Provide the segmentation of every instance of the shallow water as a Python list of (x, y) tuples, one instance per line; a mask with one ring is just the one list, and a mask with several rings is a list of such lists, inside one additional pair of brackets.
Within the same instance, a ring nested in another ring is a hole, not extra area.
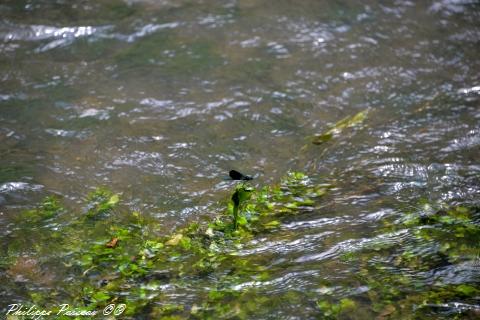
[[(411, 232), (399, 230), (391, 234), (379, 232), (385, 221), (396, 221), (409, 212), (421, 212), (420, 201), (436, 205), (477, 205), (480, 192), (480, 58), (480, 7), (478, 1), (362, 1), (199, 1), (108, 1), (2, 1), (0, 7), (0, 234), (3, 253), (11, 251), (12, 234), (21, 235), (14, 218), (49, 194), (59, 195), (72, 209), (80, 206), (87, 192), (103, 184), (121, 195), (123, 208), (138, 211), (156, 222), (161, 233), (222, 213), (234, 184), (224, 178), (232, 167), (255, 176), (254, 184), (260, 186), (277, 182), (288, 170), (304, 171), (315, 180), (332, 182), (336, 187), (311, 211), (285, 219), (277, 231), (256, 237), (237, 253), (269, 268), (271, 279), (264, 282), (241, 282), (234, 289), (255, 287), (258, 292), (280, 297), (265, 314), (254, 314), (254, 318), (308, 319), (319, 316), (314, 302), (324, 294), (326, 280), (335, 285), (328, 288), (339, 298), (368, 291), (368, 287), (352, 287), (354, 268), (339, 261), (340, 256), (379, 242), (403, 246), (411, 241)], [(325, 131), (338, 120), (368, 108), (369, 116), (362, 125), (349, 130), (330, 144), (315, 146), (307, 138)], [(190, 308), (210, 282), (206, 278), (181, 288), (164, 288), (165, 296)], [(479, 273), (464, 273), (469, 267), (455, 264), (434, 270), (445, 273), (443, 283), (479, 284)], [(30, 301), (25, 292), (11, 292), (15, 282), (5, 273), (6, 284), (0, 287), (2, 311), (11, 300)], [(284, 303), (284, 294), (292, 290), (308, 293), (308, 297)], [(424, 270), (411, 275), (433, 283), (438, 276)], [(55, 268), (55, 253), (42, 259), (45, 269)], [(459, 312), (461, 306), (447, 306), (447, 316)], [(67, 280), (70, 274), (58, 273), (55, 284)], [(428, 249), (416, 248), (416, 254), (429, 255)], [(477, 294), (476, 304), (471, 302), (468, 310), (480, 308)], [(40, 287), (52, 287), (51, 281), (41, 280)], [(39, 246), (48, 246), (40, 239), (29, 239)], [(387, 261), (396, 257), (394, 252), (381, 258)], [(370, 315), (359, 313), (357, 317), (368, 319)], [(67, 212), (62, 220), (72, 219)]]

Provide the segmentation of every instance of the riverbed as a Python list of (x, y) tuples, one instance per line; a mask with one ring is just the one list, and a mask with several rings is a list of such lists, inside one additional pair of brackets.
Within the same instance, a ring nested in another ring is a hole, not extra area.
[[(38, 304), (40, 309), (55, 303), (38, 297), (53, 292), (66, 302), (83, 308), (89, 301), (73, 298), (86, 292), (62, 289), (62, 283), (78, 281), (88, 268), (71, 271), (67, 246), (53, 246), (48, 234), (62, 229), (65, 236), (81, 238), (71, 230), (91, 229), (90, 236), (104, 235), (99, 224), (70, 224), (89, 211), (87, 194), (103, 186), (117, 210), (107, 224), (131, 222), (131, 212), (148, 222), (152, 237), (167, 237), (193, 223), (204, 223), (223, 215), (237, 182), (227, 179), (231, 168), (253, 176), (252, 188), (276, 185), (290, 172), (304, 172), (313, 187), (329, 183), (328, 191), (304, 209), (279, 219), (273, 230), (257, 233), (225, 251), (253, 262), (260, 277), (249, 276), (226, 280), (217, 273), (156, 280), (149, 300), (129, 316), (147, 319), (156, 306), (155, 316), (187, 318), (314, 319), (325, 317), (350, 319), (403, 318), (407, 316), (472, 319), (479, 316), (480, 252), (478, 248), (480, 177), (480, 4), (476, 1), (277, 1), (251, 0), (221, 1), (117, 0), (66, 2), (66, 1), (4, 1), (0, 5), (0, 203), (0, 309), (4, 313), (9, 303)], [(25, 222), (21, 214), (36, 207), (48, 196), (56, 196), (64, 207), (54, 220)], [(360, 123), (337, 130), (332, 139), (311, 143), (341, 120), (365, 112), (368, 116)], [(445, 233), (420, 237), (412, 228), (412, 217), (441, 216), (432, 223), (415, 224), (415, 231), (436, 228)], [(463, 234), (449, 230), (468, 220)], [(458, 239), (464, 247), (457, 252), (448, 251)], [(413, 261), (414, 256), (428, 257), (429, 263)], [(227, 305), (229, 310), (215, 310), (215, 303)], [(104, 302), (123, 298), (112, 293)], [(440, 291), (458, 292), (457, 296), (442, 295)], [(464, 222), (452, 222), (444, 217), (462, 218)], [(128, 289), (122, 295), (141, 295)], [(214, 296), (224, 289), (231, 295)], [(91, 275), (92, 291), (98, 279)], [(389, 290), (378, 289), (384, 283)]]

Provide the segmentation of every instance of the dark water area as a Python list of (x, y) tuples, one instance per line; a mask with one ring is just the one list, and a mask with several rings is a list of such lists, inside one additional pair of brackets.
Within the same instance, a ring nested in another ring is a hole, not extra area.
[[(222, 214), (236, 183), (225, 179), (232, 168), (253, 176), (255, 188), (277, 183), (289, 171), (302, 171), (318, 184), (329, 183), (334, 187), (309, 210), (281, 219), (279, 228), (265, 234), (259, 233), (230, 253), (268, 271), (268, 279), (240, 278), (221, 284), (231, 292), (254, 292), (247, 296), (227, 298), (228, 312), (202, 306), (221, 279), (219, 274), (167, 281), (148, 287), (153, 293), (149, 308), (139, 309), (131, 318), (149, 318), (306, 319), (330, 318), (355, 319), (457, 318), (473, 319), (480, 316), (480, 214), (480, 2), (464, 0), (412, 1), (276, 1), (254, 0), (221, 1), (153, 0), (49, 1), (1, 0), (0, 5), (0, 308), (2, 315), (10, 303), (44, 304), (38, 295), (55, 293), (61, 302), (81, 293), (61, 288), (63, 283), (87, 281), (84, 271), (69, 270), (70, 257), (65, 246), (57, 247), (47, 235), (68, 225), (85, 212), (86, 194), (103, 185), (121, 197), (118, 221), (128, 221), (130, 212), (137, 212), (161, 238), (191, 223), (211, 219)], [(53, 223), (26, 225), (19, 217), (53, 194), (67, 207)], [(339, 120), (366, 110), (369, 116), (359, 125), (346, 128), (335, 140), (318, 146), (308, 139), (327, 130)], [(412, 230), (410, 217), (434, 214), (447, 207), (452, 208), (445, 217), (461, 217), (463, 226), (444, 218)], [(438, 293), (435, 297), (414, 295), (416, 289), (426, 287)], [(104, 231), (90, 225), (76, 228), (89, 228), (92, 239)], [(427, 264), (411, 262), (417, 256), (432, 258)], [(363, 272), (376, 275), (363, 282), (356, 277)], [(463, 246), (453, 255), (449, 250), (457, 240)], [(440, 294), (439, 290), (460, 292), (454, 297)], [(400, 292), (378, 290), (382, 283)], [(439, 232), (425, 236), (422, 230), (433, 228)], [(152, 314), (152, 305), (165, 309)], [(182, 310), (164, 308), (171, 305), (182, 306)], [(359, 261), (352, 257), (364, 252)], [(86, 303), (72, 298), (78, 306)], [(401, 282), (391, 274), (402, 275)]]

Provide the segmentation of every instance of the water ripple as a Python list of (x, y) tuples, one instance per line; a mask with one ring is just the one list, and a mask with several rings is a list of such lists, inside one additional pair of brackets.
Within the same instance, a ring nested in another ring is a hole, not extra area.
[(258, 287), (272, 287), (271, 292), (282, 292), (280, 291), (296, 288), (303, 287), (303, 285), (309, 283), (313, 277), (318, 273), (314, 271), (303, 271), (301, 272), (290, 272), (280, 277), (276, 278), (272, 280), (264, 281), (256, 281), (246, 282), (236, 285), (231, 288), (234, 290), (243, 290), (247, 288)]
[(106, 166), (112, 168), (128, 166), (134, 168), (138, 168), (146, 172), (153, 174), (160, 175), (164, 175), (166, 170), (163, 162), (163, 158), (161, 154), (157, 152), (151, 152), (139, 151), (137, 150), (127, 155), (123, 155), (116, 159), (112, 162), (111, 166)]
[(57, 27), (41, 25), (8, 25), (6, 29), (4, 24), (0, 32), (0, 36), (6, 41), (37, 41), (55, 38), (75, 38), (89, 36), (101, 30), (105, 30), (106, 27), (80, 26), (74, 27)]
[(73, 43), (76, 39), (89, 37), (93, 39), (114, 39), (126, 42), (133, 42), (139, 39), (161, 30), (176, 28), (182, 24), (179, 22), (171, 22), (162, 24), (147, 24), (138, 28), (138, 30), (128, 34), (112, 32), (115, 27), (111, 25), (101, 26), (79, 26), (57, 27), (45, 25), (16, 25), (7, 23), (0, 26), (0, 36), (4, 42), (27, 41), (40, 41), (49, 40), (51, 41), (37, 48), (35, 52), (43, 52), (57, 48), (67, 46)]
[(400, 242), (406, 242), (410, 238), (408, 230), (400, 230), (394, 233), (380, 235), (373, 238), (366, 238), (355, 240), (351, 239), (343, 241), (320, 253), (316, 254), (304, 255), (296, 259), (295, 262), (301, 263), (314, 261), (318, 261), (335, 258), (338, 258), (342, 253), (353, 252), (365, 249), (394, 245)]
[(169, 22), (171, 23), (157, 24), (148, 24), (143, 26), (139, 28), (139, 30), (129, 34), (113, 33), (111, 34), (105, 33), (98, 35), (102, 38), (112, 38), (123, 41), (128, 42), (133, 42), (140, 38), (147, 36), (160, 30), (168, 29), (172, 29), (176, 28), (182, 24), (179, 22)]
[(301, 238), (293, 240), (288, 240), (272, 241), (268, 239), (261, 239), (254, 241), (252, 241), (251, 245), (255, 245), (256, 247), (239, 251), (237, 254), (241, 256), (251, 255), (263, 253), (268, 253), (285, 254), (301, 252), (306, 251), (311, 251), (318, 246), (318, 242), (322, 241), (325, 238), (329, 235), (333, 233), (332, 231), (326, 231), (317, 234), (311, 235), (306, 235)]
[(441, 151), (445, 152), (449, 152), (458, 151), (463, 149), (467, 149), (478, 148), (480, 145), (480, 129), (473, 129), (466, 133), (465, 136), (459, 137), (461, 138), (456, 138), (450, 141), (448, 146), (441, 149)]
[(41, 46), (36, 49), (37, 52), (44, 52), (53, 49), (70, 45), (77, 39), (91, 36), (95, 34), (105, 32), (113, 28), (110, 26), (97, 26), (99, 27), (89, 26), (57, 27), (42, 25), (19, 25), (3, 24), (0, 28), (0, 37), (3, 38), (4, 42), (21, 41), (36, 41), (51, 40), (46, 44)]
[(430, 6), (429, 10), (434, 13), (441, 12), (446, 13), (444, 14), (462, 13), (466, 10), (466, 6), (469, 5), (478, 3), (476, 1), (468, 0), (442, 0), (440, 1), (436, 1)]
[(8, 182), (0, 185), (0, 193), (9, 193), (23, 191), (36, 191), (41, 190), (44, 186), (42, 185), (26, 183), (27, 182)]

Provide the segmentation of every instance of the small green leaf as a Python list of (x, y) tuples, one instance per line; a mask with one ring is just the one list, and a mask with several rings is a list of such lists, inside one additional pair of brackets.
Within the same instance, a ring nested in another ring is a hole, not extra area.
[(277, 228), (280, 224), (281, 223), (277, 220), (274, 220), (269, 222), (264, 225), (265, 228), (270, 229)]
[(340, 307), (342, 311), (345, 310), (350, 309), (354, 309), (355, 307), (356, 306), (354, 301), (350, 299), (345, 298), (340, 300)]
[(92, 297), (94, 300), (99, 301), (105, 301), (111, 298), (110, 297), (110, 296), (104, 292), (100, 291), (97, 291)]
[(247, 225), (248, 223), (247, 219), (243, 216), (240, 216), (237, 221), (238, 225), (243, 226)]
[(165, 245), (170, 246), (174, 246), (178, 245), (178, 244), (183, 237), (183, 235), (181, 234), (174, 234), (165, 244)]
[(108, 202), (108, 205), (113, 206), (115, 206), (119, 201), (119, 196), (116, 194), (111, 196)]
[(333, 138), (333, 133), (329, 132), (327, 132), (327, 133), (319, 135), (314, 137), (312, 143), (318, 145), (322, 144), (329, 141)]
[(479, 290), (472, 286), (471, 285), (461, 284), (462, 285), (458, 285), (455, 290), (459, 293), (465, 296), (469, 296), (468, 297), (475, 295)]
[(182, 237), (180, 240), (180, 245), (181, 245), (183, 249), (188, 250), (192, 247), (191, 239), (188, 237)]
[(215, 290), (211, 290), (208, 295), (209, 299), (214, 300), (218, 300), (224, 297), (224, 293), (220, 291)]
[(351, 117), (346, 117), (339, 121), (328, 130), (324, 133), (314, 137), (312, 141), (313, 144), (319, 145), (329, 141), (342, 132), (345, 128), (352, 127), (358, 125), (363, 122), (366, 118), (369, 111), (369, 109), (360, 112)]

